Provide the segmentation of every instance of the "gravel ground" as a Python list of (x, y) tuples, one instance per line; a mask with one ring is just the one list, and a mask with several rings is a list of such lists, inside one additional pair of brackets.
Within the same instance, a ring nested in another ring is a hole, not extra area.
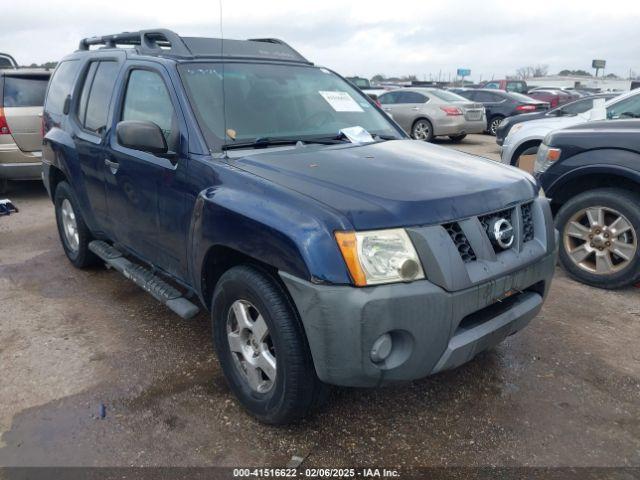
[[(559, 269), (543, 312), (523, 331), (459, 369), (408, 384), (377, 390), (333, 388), (328, 403), (315, 415), (297, 426), (278, 428), (261, 425), (244, 413), (228, 390), (211, 347), (209, 321), (204, 314), (191, 321), (182, 321), (116, 272), (100, 269), (77, 271), (66, 260), (58, 239), (52, 206), (40, 184), (14, 184), (8, 195), (21, 209), (20, 213), (0, 220), (0, 465), (79, 465), (284, 466), (293, 454), (304, 457), (304, 466), (384, 465), (398, 467), (433, 466), (640, 466), (640, 306), (638, 289), (604, 292), (573, 282)], [(444, 140), (439, 144), (497, 159), (497, 149), (492, 137), (472, 135), (456, 146)], [(100, 419), (101, 404), (107, 415)]]

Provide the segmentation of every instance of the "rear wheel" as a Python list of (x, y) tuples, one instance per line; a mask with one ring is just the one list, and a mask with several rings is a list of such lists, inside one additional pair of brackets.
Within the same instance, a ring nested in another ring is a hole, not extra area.
[(433, 140), (433, 129), (432, 125), (430, 121), (426, 119), (419, 119), (415, 121), (412, 127), (411, 136), (417, 140), (421, 140), (429, 142)]
[(464, 134), (460, 134), (456, 135), (450, 135), (449, 137), (452, 142), (456, 143), (461, 141), (468, 135)]
[(560, 259), (563, 266), (573, 277), (587, 284), (601, 288), (614, 289), (634, 284), (640, 280), (640, 250), (638, 246), (638, 232), (640, 232), (640, 196), (627, 191), (615, 189), (598, 189), (578, 195), (564, 204), (556, 216), (556, 225), (561, 234)]
[(488, 133), (493, 136), (496, 136), (497, 130), (501, 123), (504, 119), (504, 117), (500, 116), (496, 116), (491, 118), (488, 124)]
[(248, 266), (238, 266), (227, 271), (217, 283), (212, 302), (212, 318), (214, 342), (221, 366), (230, 387), (241, 403), (249, 412), (263, 422), (271, 424), (283, 424), (292, 422), (304, 416), (323, 399), (326, 388), (317, 377), (304, 332), (293, 306), (284, 291), (282, 286), (267, 274), (256, 268)]
[(88, 248), (89, 242), (93, 239), (89, 230), (84, 221), (78, 208), (78, 203), (72, 190), (69, 184), (63, 181), (57, 185), (54, 195), (54, 202), (56, 218), (59, 234), (65, 253), (72, 264), (78, 268), (84, 268), (99, 263), (99, 259)]

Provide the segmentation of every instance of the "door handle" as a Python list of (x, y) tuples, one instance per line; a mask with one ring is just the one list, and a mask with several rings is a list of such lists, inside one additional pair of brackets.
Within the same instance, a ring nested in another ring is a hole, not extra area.
[(411, 110), (415, 111), (419, 111), (421, 109), (418, 107), (412, 107)]
[(386, 112), (390, 112), (392, 110), (389, 108), (384, 108), (382, 109)]
[(111, 173), (115, 175), (118, 170), (119, 166), (119, 163), (114, 161), (108, 160), (110, 159), (105, 159), (104, 162), (105, 166), (106, 166), (110, 169)]

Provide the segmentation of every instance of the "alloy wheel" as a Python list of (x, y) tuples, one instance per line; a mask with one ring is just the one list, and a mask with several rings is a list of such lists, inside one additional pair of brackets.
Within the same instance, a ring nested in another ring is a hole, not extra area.
[(425, 121), (418, 121), (415, 125), (413, 129), (413, 135), (416, 140), (427, 140), (430, 136), (430, 125)]
[(590, 273), (598, 275), (609, 275), (620, 271), (627, 267), (633, 260), (637, 251), (637, 234), (631, 222), (619, 212), (611, 208), (600, 206), (594, 206), (580, 210), (573, 215), (564, 227), (563, 236), (564, 246), (568, 256), (575, 265)]
[(497, 133), (497, 129), (500, 125), (503, 119), (497, 118), (493, 120), (492, 121), (489, 129), (491, 134), (495, 136)]
[(236, 300), (230, 307), (227, 318), (227, 338), (234, 363), (244, 379), (253, 391), (260, 393), (267, 393), (272, 389), (275, 383), (277, 371), (277, 365), (275, 351), (268, 327), (264, 318), (254, 305), (245, 300)]
[(70, 201), (66, 198), (62, 201), (61, 208), (62, 224), (65, 237), (68, 247), (75, 252), (79, 250), (79, 235), (75, 212), (74, 211)]

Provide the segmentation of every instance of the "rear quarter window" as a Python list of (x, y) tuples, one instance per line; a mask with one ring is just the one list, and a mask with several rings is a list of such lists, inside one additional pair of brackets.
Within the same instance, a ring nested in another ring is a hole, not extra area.
[(23, 77), (5, 76), (3, 94), (3, 107), (43, 107), (48, 82), (48, 78), (42, 77)]
[(66, 97), (70, 94), (77, 74), (80, 66), (79, 62), (75, 60), (69, 60), (61, 63), (55, 71), (48, 90), (45, 103), (45, 110), (54, 114), (62, 114)]

